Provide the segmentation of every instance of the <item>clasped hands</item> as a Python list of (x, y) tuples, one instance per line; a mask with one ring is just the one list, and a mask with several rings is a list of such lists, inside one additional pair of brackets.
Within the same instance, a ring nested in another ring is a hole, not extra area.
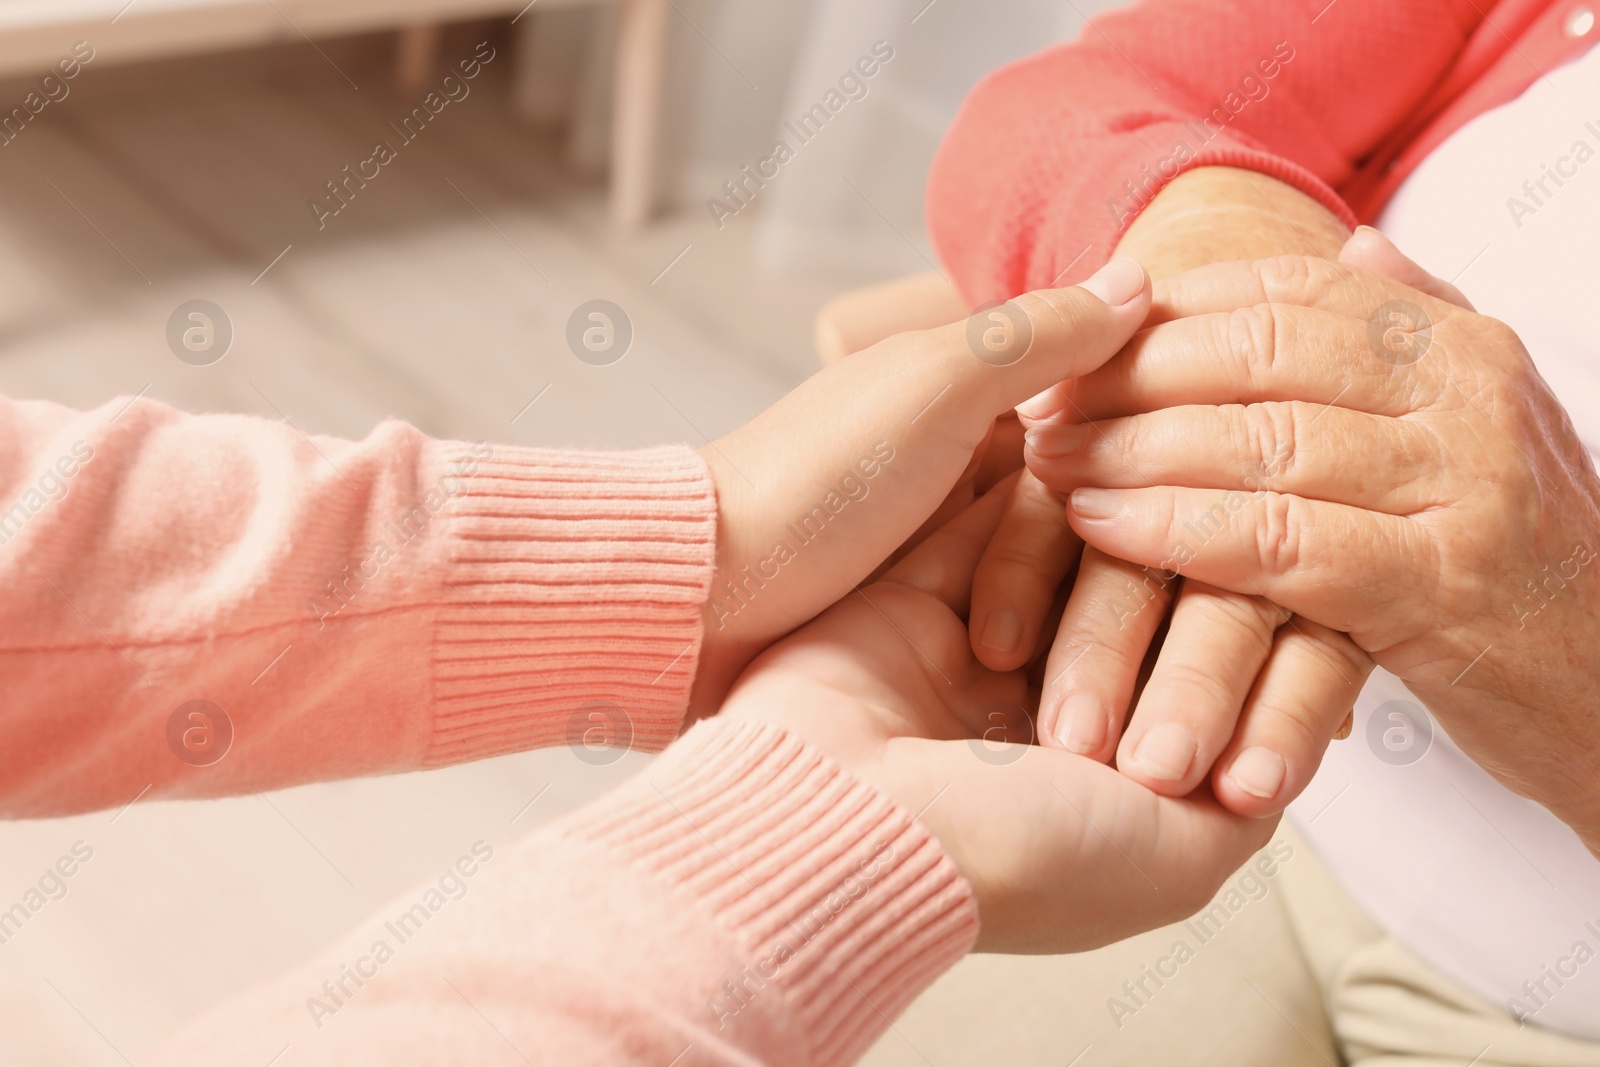
[[(1545, 804), (1595, 847), (1600, 826), (1600, 737), (1591, 708), (1597, 598), (1588, 564), (1600, 525), (1600, 485), (1583, 447), (1513, 333), (1402, 256), (1373, 231), (1358, 231), (1336, 262), (1302, 256), (1201, 268), (1153, 287), (1134, 263), (1115, 261), (1082, 286), (1019, 296), (994, 323), (1028, 335), (1017, 351), (985, 352), (970, 321), (891, 337), (826, 369), (750, 424), (704, 449), (719, 495), (721, 535), (693, 710), (782, 724), (918, 813), (974, 885), (982, 921), (981, 950), (1056, 952), (1094, 947), (1193, 913), (1272, 831), (1276, 817), (1308, 782), (1376, 661), (1403, 678), (1469, 754), (1512, 788)], [(1014, 407), (1027, 442), (1005, 441)]]

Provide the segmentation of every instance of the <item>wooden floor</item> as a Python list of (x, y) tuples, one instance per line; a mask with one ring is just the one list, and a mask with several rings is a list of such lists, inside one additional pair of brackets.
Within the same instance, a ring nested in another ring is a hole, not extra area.
[[(811, 370), (810, 320), (819, 303), (843, 283), (750, 271), (748, 224), (718, 231), (700, 210), (623, 240), (605, 229), (603, 185), (574, 182), (557, 163), (560, 145), (525, 128), (509, 113), (504, 86), (511, 58), (505, 41), (466, 99), (449, 105), (409, 144), (393, 131), (413, 103), (392, 93), (384, 39), (324, 43), (327, 60), (307, 46), (118, 70), (90, 71), (0, 153), (0, 388), (84, 405), (138, 390), (185, 407), (289, 415), (305, 430), (359, 435), (385, 415), (401, 416), (440, 436), (627, 445), (696, 435), (651, 387), (652, 381), (703, 431), (714, 434), (734, 424)], [(621, 364), (597, 369), (574, 359), (563, 341), (567, 315), (595, 296), (618, 302), (634, 321), (637, 343)], [(237, 341), (221, 364), (195, 369), (173, 358), (164, 340), (165, 319), (178, 304), (197, 297), (218, 303), (234, 323)], [(333, 203), (324, 185), (368, 157), (380, 137), (395, 146), (396, 157), (319, 228), (308, 202)], [(484, 36), (456, 28), (444, 45), (445, 58), (465, 57)], [(511, 424), (522, 405), (549, 384), (548, 402)], [(20, 99), (27, 86), (13, 83), (0, 91)]]

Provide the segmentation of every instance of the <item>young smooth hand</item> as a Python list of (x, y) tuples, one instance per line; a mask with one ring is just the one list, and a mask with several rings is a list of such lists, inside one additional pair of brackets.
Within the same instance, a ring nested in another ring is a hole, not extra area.
[(998, 416), (1053, 382), (1093, 370), (1121, 348), (1143, 321), (1149, 306), (1149, 282), (1142, 268), (1128, 260), (1114, 260), (1081, 286), (1026, 294), (986, 317), (890, 338), (827, 367), (750, 423), (702, 449), (717, 491), (719, 519), (716, 570), (705, 614), (705, 636), (691, 706), (694, 715), (713, 712), (738, 671), (759, 651), (855, 589), (927, 523), (979, 456)]
[(1162, 797), (1101, 763), (1031, 744), (1033, 698), (1023, 673), (989, 671), (970, 652), (965, 621), (973, 573), (1000, 517), (1013, 477), (933, 534), (873, 584), (849, 596), (755, 660), (729, 696), (723, 715), (781, 724), (897, 800), (936, 835), (976, 891), (981, 924), (978, 950), (1021, 953), (1074, 951), (1096, 947), (1192, 914), (1270, 835), (1276, 821), (1231, 815), (1203, 790), (1184, 798)]

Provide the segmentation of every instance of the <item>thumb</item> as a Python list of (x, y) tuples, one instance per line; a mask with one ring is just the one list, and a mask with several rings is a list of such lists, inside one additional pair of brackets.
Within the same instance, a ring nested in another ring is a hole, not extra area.
[(1381, 232), (1369, 226), (1360, 226), (1345, 243), (1338, 256), (1338, 261), (1383, 275), (1425, 293), (1471, 311), (1475, 311), (1473, 305), (1457, 287), (1432, 275), (1418, 264), (1406, 256)]
[(964, 322), (945, 329), (961, 328), (971, 360), (956, 383), (967, 387), (984, 417), (996, 417), (1059, 383), (1097, 369), (1123, 347), (1143, 323), (1150, 305), (1151, 287), (1147, 273), (1135, 260), (1117, 257), (1076, 287), (1031, 291), (1005, 303), (981, 308)]

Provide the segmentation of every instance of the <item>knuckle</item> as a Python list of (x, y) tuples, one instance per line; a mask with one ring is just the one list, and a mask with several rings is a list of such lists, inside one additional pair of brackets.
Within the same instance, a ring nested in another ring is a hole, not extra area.
[(1148, 456), (1159, 454), (1160, 441), (1155, 430), (1160, 422), (1153, 423), (1149, 414), (1137, 414), (1117, 421), (1116, 425), (1105, 429), (1107, 443), (1113, 447), (1126, 464), (1128, 457)]
[(1244, 595), (1215, 590), (1211, 594), (1211, 610), (1221, 618), (1237, 634), (1259, 639), (1264, 647), (1270, 646), (1275, 631), (1288, 617), (1289, 613), (1263, 597)]
[(1060, 529), (1066, 529), (1063, 495), (1038, 477), (1030, 468), (1024, 467), (1012, 493), (1010, 504), (1010, 512), (1013, 519)]
[(1180, 512), (1176, 494), (1169, 489), (1158, 495), (1150, 513), (1150, 529), (1160, 531), (1165, 544), (1174, 545), (1184, 543), (1184, 517)]
[(1486, 341), (1488, 350), (1499, 353), (1507, 353), (1522, 357), (1515, 362), (1519, 365), (1525, 361), (1526, 354), (1519, 336), (1511, 326), (1500, 320), (1486, 316), (1479, 316), (1487, 336)]
[(1476, 381), (1476, 394), (1491, 393), (1502, 387), (1512, 390), (1517, 395), (1539, 377), (1531, 358), (1515, 330), (1504, 322), (1487, 316), (1473, 315), (1469, 331), (1470, 341), (1460, 345), (1450, 344), (1453, 315), (1435, 327), (1436, 339), (1443, 342), (1440, 350), (1457, 357), (1452, 363), (1466, 365), (1451, 368)]
[(1268, 302), (1313, 306), (1330, 290), (1353, 276), (1353, 270), (1343, 265), (1319, 256), (1284, 255), (1256, 261), (1255, 268), (1258, 282)]
[(1187, 660), (1178, 660), (1164, 667), (1158, 662), (1157, 666), (1160, 688), (1170, 694), (1191, 694), (1194, 698), (1185, 698), (1173, 702), (1174, 706), (1185, 708), (1184, 719), (1205, 720), (1237, 710), (1240, 694), (1233, 693), (1228, 685), (1217, 678), (1214, 667)]
[(1049, 597), (1069, 568), (1070, 561), (1059, 536), (1055, 530), (1039, 530), (1033, 535), (1011, 536), (991, 541), (981, 561), (976, 579), (987, 589), (1004, 589), (1009, 595), (1007, 599)]
[(1308, 631), (1312, 649), (1325, 657), (1330, 665), (1344, 680), (1351, 700), (1375, 665), (1370, 655), (1346, 634), (1326, 628), (1302, 619), (1296, 624), (1304, 631)]
[(1289, 474), (1294, 464), (1299, 438), (1299, 420), (1295, 403), (1273, 401), (1247, 405), (1241, 410), (1244, 455), (1252, 465), (1248, 487), (1254, 489), (1268, 488)]
[(1296, 255), (1281, 255), (1256, 261), (1255, 267), (1257, 278), (1262, 291), (1269, 301), (1300, 302), (1295, 299), (1306, 293), (1312, 282), (1312, 269), (1307, 257)]
[(984, 561), (985, 569), (1001, 575), (1022, 571), (1030, 575), (1042, 574), (1056, 569), (1053, 565), (1053, 555), (1044, 549), (1037, 541), (1029, 539), (1008, 540), (992, 542)]
[[(1292, 757), (1297, 754), (1302, 756), (1319, 752), (1328, 741), (1327, 730), (1335, 726), (1347, 708), (1340, 706), (1338, 717), (1334, 717), (1331, 709), (1322, 709), (1308, 700), (1267, 698), (1255, 708), (1255, 715), (1271, 720), (1270, 733), (1275, 747), (1279, 747)], [(1324, 722), (1323, 710), (1332, 721)]]
[(1260, 562), (1266, 572), (1272, 574), (1283, 574), (1297, 566), (1301, 557), (1305, 517), (1305, 502), (1295, 496), (1279, 493), (1269, 493), (1264, 497), (1261, 518), (1255, 527), (1256, 548)]
[(1236, 310), (1228, 314), (1226, 325), (1228, 350), (1240, 360), (1244, 379), (1251, 386), (1258, 389), (1266, 387), (1272, 380), (1280, 349), (1279, 316), (1270, 305), (1261, 304)]

